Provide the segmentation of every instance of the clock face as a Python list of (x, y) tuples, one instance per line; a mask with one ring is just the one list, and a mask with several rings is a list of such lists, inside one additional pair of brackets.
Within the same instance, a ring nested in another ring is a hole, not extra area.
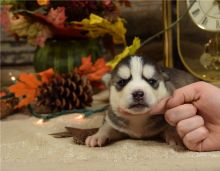
[(187, 2), (187, 6), (190, 7), (192, 3), (194, 3), (189, 11), (189, 14), (196, 25), (202, 29), (209, 31), (220, 31), (220, 0), (186, 0)]

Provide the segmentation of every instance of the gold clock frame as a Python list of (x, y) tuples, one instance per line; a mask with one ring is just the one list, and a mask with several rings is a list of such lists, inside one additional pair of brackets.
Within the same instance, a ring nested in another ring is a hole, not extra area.
[(163, 0), (163, 16), (164, 26), (164, 30), (167, 30), (164, 33), (164, 62), (164, 66), (169, 68), (173, 68), (173, 56), (172, 51), (173, 47), (172, 36), (172, 29), (168, 29), (172, 22), (172, 6), (171, 1), (167, 0)]
[[(171, 68), (174, 66), (173, 63), (173, 56), (172, 51), (173, 46), (172, 33), (172, 29), (167, 29), (172, 23), (172, 12), (171, 14), (172, 6), (172, 2), (169, 0), (163, 0), (163, 12), (164, 26), (164, 30), (166, 30), (164, 34), (164, 66), (167, 67)], [(181, 52), (180, 43), (181, 36), (180, 35), (180, 23), (178, 22), (176, 26), (176, 31), (177, 39), (176, 41), (177, 45), (177, 49), (179, 56), (180, 60), (184, 66), (191, 74), (200, 79), (214, 84), (220, 87), (220, 80), (213, 80), (202, 76), (202, 74), (200, 74), (192, 69), (190, 67), (186, 62)], [(177, 0), (176, 3), (176, 10), (177, 18), (181, 17), (180, 16), (180, 0)]]

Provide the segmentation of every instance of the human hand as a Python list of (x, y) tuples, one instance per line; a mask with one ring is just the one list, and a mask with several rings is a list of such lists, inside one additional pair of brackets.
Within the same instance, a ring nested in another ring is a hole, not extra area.
[(197, 82), (175, 90), (173, 96), (162, 100), (158, 105), (153, 108), (150, 112), (151, 115), (164, 113), (166, 121), (172, 126), (176, 126), (177, 133), (182, 139), (185, 146), (189, 149), (193, 151), (209, 151), (220, 150), (220, 89), (210, 84), (203, 82)]

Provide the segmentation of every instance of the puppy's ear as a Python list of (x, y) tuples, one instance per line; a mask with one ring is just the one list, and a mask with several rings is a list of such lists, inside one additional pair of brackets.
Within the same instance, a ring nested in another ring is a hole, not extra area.
[(158, 67), (160, 72), (162, 76), (165, 81), (169, 81), (170, 79), (168, 69), (165, 68), (161, 66)]
[(109, 73), (105, 74), (102, 78), (102, 80), (107, 88), (109, 88), (111, 83), (111, 79), (112, 77), (111, 73)]

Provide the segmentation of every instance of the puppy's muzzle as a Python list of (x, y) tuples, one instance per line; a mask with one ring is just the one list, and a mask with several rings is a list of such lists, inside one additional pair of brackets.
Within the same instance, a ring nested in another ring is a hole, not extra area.
[(137, 102), (143, 101), (144, 97), (144, 92), (140, 90), (136, 90), (138, 91), (134, 91), (132, 94), (133, 99), (136, 103)]

